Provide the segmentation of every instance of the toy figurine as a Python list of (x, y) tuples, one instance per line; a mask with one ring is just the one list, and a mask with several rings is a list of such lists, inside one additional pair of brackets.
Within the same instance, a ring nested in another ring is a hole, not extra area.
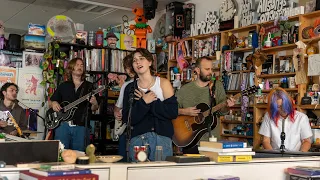
[(87, 146), (86, 150), (86, 154), (89, 158), (89, 162), (91, 163), (95, 163), (96, 161), (95, 150), (95, 146), (92, 144), (91, 144)]
[(5, 35), (4, 28), (4, 24), (0, 19), (0, 49), (4, 49), (5, 47), (5, 40), (4, 33)]
[(144, 16), (144, 12), (142, 8), (135, 8), (134, 10), (133, 8), (133, 13), (136, 15), (135, 20), (136, 24), (135, 25), (133, 24), (130, 25), (130, 30), (134, 30), (135, 32), (136, 37), (137, 41), (137, 48), (145, 48), (147, 47), (146, 40), (146, 34), (148, 33), (152, 33), (152, 30), (150, 26), (145, 23), (148, 21)]

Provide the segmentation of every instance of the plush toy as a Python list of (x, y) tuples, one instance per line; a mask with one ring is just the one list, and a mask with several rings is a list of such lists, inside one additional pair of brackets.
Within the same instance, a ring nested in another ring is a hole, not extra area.
[(69, 150), (64, 150), (61, 154), (62, 157), (64, 161), (65, 162), (69, 164), (72, 164), (76, 162), (77, 156), (76, 152), (72, 150), (68, 149)]
[(137, 48), (145, 48), (147, 47), (146, 40), (146, 34), (148, 33), (152, 33), (152, 30), (150, 26), (146, 24), (148, 20), (144, 17), (144, 12), (142, 8), (136, 8), (132, 10), (134, 11), (132, 12), (136, 15), (135, 20), (136, 24), (135, 25), (133, 24), (130, 25), (130, 30), (134, 30), (137, 40)]

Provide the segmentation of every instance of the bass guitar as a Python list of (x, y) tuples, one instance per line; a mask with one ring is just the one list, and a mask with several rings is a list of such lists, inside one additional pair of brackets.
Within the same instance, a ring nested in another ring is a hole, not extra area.
[(91, 93), (89, 93), (80, 98), (75, 101), (71, 103), (70, 103), (66, 101), (61, 103), (60, 105), (62, 108), (59, 112), (55, 112), (51, 107), (46, 113), (46, 118), (45, 125), (47, 128), (48, 129), (54, 129), (59, 126), (60, 122), (63, 121), (69, 121), (74, 115), (74, 114), (78, 107), (76, 106), (79, 104), (83, 102), (89, 98), (90, 97), (106, 89), (106, 86), (101, 86), (101, 87), (95, 90)]
[[(193, 147), (199, 142), (202, 137), (207, 132), (208, 124), (213, 130), (217, 125), (217, 120), (214, 120), (214, 118), (207, 118), (210, 114), (210, 108), (206, 103), (201, 103), (196, 106), (196, 108), (201, 110), (198, 116), (190, 116), (182, 115), (177, 117), (179, 118), (172, 120), (174, 129), (173, 142), (176, 146), (180, 147), (189, 148)], [(248, 96), (255, 93), (260, 88), (256, 86), (252, 86), (232, 97), (236, 100), (242, 96)], [(227, 105), (226, 101), (213, 107), (211, 112), (213, 113), (221, 109)]]

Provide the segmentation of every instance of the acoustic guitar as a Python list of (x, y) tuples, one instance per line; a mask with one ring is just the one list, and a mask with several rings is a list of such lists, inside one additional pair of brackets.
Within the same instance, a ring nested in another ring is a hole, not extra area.
[[(190, 116), (182, 115), (172, 121), (174, 129), (173, 142), (178, 147), (190, 148), (195, 146), (207, 131), (208, 125), (213, 129), (217, 126), (217, 120), (213, 118), (207, 118), (210, 114), (210, 106), (204, 103), (201, 103), (196, 106), (196, 108), (201, 110), (198, 116)], [(253, 86), (248, 88), (233, 96), (234, 99), (238, 99), (242, 96), (248, 96), (255, 93), (260, 88), (256, 86)], [(225, 100), (224, 102), (212, 107), (212, 113), (216, 112), (227, 105), (227, 103)]]

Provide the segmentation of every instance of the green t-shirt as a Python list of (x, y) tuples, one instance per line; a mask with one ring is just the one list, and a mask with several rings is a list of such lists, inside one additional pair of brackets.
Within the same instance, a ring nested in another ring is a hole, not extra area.
[[(207, 87), (201, 87), (196, 84), (196, 81), (193, 81), (189, 83), (181, 87), (181, 88), (176, 94), (177, 99), (179, 106), (179, 108), (184, 108), (193, 107), (201, 103), (206, 103), (209, 107), (210, 105), (210, 95), (209, 88)], [(222, 103), (222, 102), (226, 100), (226, 94), (221, 81), (217, 80), (216, 83), (215, 88), (216, 86), (215, 92), (216, 104)], [(219, 128), (220, 130), (220, 124), (218, 119), (217, 118), (218, 124), (217, 122), (217, 127), (213, 130), (212, 131), (212, 135), (213, 135), (218, 138), (219, 141), (220, 137), (220, 133)], [(208, 133), (201, 138), (204, 140), (208, 140)]]

